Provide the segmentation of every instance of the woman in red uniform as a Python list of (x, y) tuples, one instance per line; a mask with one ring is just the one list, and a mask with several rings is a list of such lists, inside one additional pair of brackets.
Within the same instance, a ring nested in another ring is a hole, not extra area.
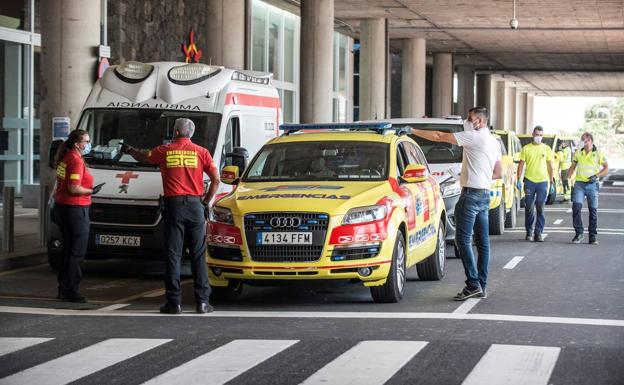
[(55, 201), (54, 212), (55, 219), (60, 225), (63, 237), (63, 254), (58, 274), (59, 296), (62, 301), (83, 303), (88, 300), (79, 293), (79, 286), (82, 275), (80, 264), (86, 253), (89, 231), (89, 210), (91, 203), (91, 195), (95, 194), (101, 189), (101, 185), (93, 187), (93, 179), (86, 166), (83, 156), (89, 153), (91, 149), (90, 138), (86, 131), (77, 129), (71, 132), (68, 138), (60, 147), (55, 157), (57, 182), (54, 197)]

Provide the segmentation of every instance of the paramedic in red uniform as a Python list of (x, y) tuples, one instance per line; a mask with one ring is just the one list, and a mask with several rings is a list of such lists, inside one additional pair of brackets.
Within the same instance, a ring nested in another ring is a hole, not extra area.
[(58, 272), (58, 297), (65, 302), (72, 302), (83, 303), (87, 302), (86, 298), (80, 294), (79, 287), (82, 276), (80, 265), (86, 254), (90, 226), (89, 213), (91, 202), (91, 195), (96, 194), (101, 188), (103, 184), (93, 187), (93, 179), (86, 166), (83, 156), (89, 153), (91, 149), (90, 137), (85, 130), (74, 130), (69, 135), (67, 139), (59, 148), (55, 157), (57, 183), (54, 194), (54, 207), (53, 216), (54, 220), (61, 228), (63, 240), (63, 253)]
[[(144, 163), (159, 164), (162, 177), (164, 194), (164, 233), (163, 252), (165, 260), (165, 278), (166, 302), (160, 309), (160, 313), (175, 314), (181, 313), (180, 265), (184, 247), (184, 240), (187, 239), (191, 260), (197, 313), (207, 313), (213, 310), (209, 302), (210, 291), (204, 254), (206, 229), (204, 210), (215, 194), (220, 183), (218, 171), (208, 150), (191, 142), (195, 127), (192, 120), (185, 118), (177, 118), (174, 127), (174, 138), (172, 143), (159, 146), (145, 153), (128, 146), (124, 150), (138, 161)], [(204, 172), (210, 177), (211, 181), (208, 191), (204, 196)]]

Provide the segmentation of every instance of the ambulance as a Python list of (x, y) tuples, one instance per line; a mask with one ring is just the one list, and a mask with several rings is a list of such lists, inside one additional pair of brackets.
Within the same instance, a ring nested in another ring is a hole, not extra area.
[[(276, 136), (282, 119), (280, 100), (277, 89), (272, 85), (272, 74), (238, 70), (198, 63), (158, 62), (151, 63), (127, 62), (109, 68), (93, 87), (82, 110), (77, 128), (86, 130), (90, 134), (93, 150), (84, 157), (95, 184), (106, 182), (101, 191), (93, 197), (90, 215), (91, 223), (87, 255), (87, 259), (128, 258), (160, 259), (163, 235), (163, 226), (161, 209), (162, 181), (158, 166), (140, 163), (120, 151), (122, 142), (144, 151), (172, 141), (174, 120), (181, 117), (192, 119), (196, 128), (192, 141), (208, 149), (219, 168), (232, 165), (244, 168), (249, 157), (254, 155), (266, 141)], [(57, 268), (63, 247), (60, 227), (49, 219), (47, 238), (49, 261), (52, 268)], [(218, 193), (222, 196), (229, 192), (232, 186), (222, 184)], [(52, 158), (60, 142), (53, 143), (50, 153)], [(205, 174), (205, 187), (208, 188), (209, 180)], [(54, 205), (52, 196), (49, 207)]]

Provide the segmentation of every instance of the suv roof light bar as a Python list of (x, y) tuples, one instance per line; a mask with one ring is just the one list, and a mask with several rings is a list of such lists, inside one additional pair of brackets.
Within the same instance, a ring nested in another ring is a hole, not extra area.
[(301, 124), (283, 124), (279, 126), (279, 129), (283, 131), (285, 135), (302, 130), (342, 130), (361, 131), (374, 131), (380, 134), (383, 134), (385, 130), (392, 129), (392, 123), (386, 122), (380, 122), (376, 123), (323, 123)]

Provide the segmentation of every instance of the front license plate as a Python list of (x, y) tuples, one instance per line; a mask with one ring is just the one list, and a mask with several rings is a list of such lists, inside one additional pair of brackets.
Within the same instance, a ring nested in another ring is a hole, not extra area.
[(139, 236), (126, 236), (114, 235), (96, 234), (95, 239), (95, 244), (98, 245), (118, 246), (129, 247), (140, 247), (141, 239)]
[(274, 244), (299, 245), (312, 244), (312, 232), (262, 232), (257, 234), (257, 244), (271, 245)]

